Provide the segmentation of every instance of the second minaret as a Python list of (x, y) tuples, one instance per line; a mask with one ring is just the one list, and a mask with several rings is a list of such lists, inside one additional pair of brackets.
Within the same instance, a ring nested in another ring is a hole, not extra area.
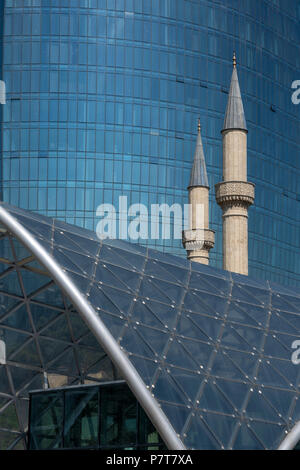
[(223, 211), (223, 269), (241, 274), (248, 275), (248, 208), (254, 201), (254, 184), (247, 182), (247, 129), (237, 72), (235, 54), (233, 60), (233, 70), (228, 102), (224, 124), (222, 132), (223, 142), (223, 181), (215, 186), (216, 196), (217, 203), (220, 205)]

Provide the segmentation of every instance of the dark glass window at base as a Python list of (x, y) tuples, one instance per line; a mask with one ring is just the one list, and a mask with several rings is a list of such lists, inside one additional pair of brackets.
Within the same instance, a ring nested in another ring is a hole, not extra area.
[(142, 450), (153, 450), (166, 449), (164, 444), (159, 435), (132, 393), (125, 383), (110, 383), (93, 386), (81, 386), (47, 391), (31, 392), (30, 397), (29, 450), (71, 449)]

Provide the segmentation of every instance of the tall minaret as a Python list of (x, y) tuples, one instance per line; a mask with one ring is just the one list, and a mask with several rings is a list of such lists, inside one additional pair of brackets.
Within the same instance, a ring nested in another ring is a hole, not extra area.
[(198, 122), (198, 133), (194, 161), (188, 188), (190, 209), (190, 220), (189, 218), (190, 229), (183, 232), (183, 245), (187, 252), (188, 259), (204, 264), (209, 264), (209, 251), (214, 245), (214, 231), (209, 229), (209, 188), (205, 160), (201, 135), (200, 119)]
[(233, 60), (233, 70), (230, 89), (223, 130), (222, 129), (223, 147), (223, 181), (215, 186), (216, 196), (217, 203), (220, 205), (223, 211), (223, 268), (229, 271), (238, 273), (248, 275), (248, 207), (254, 203), (254, 184), (247, 182), (247, 129), (237, 72), (236, 63), (236, 57), (234, 53)]

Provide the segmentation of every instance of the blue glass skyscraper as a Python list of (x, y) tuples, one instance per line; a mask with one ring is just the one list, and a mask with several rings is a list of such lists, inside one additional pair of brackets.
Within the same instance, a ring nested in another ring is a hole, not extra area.
[[(187, 190), (197, 132), (197, 121), (200, 116), (211, 195), (211, 226), (216, 232), (216, 245), (211, 254), (211, 264), (221, 266), (222, 253), (221, 212), (216, 203), (213, 192), (214, 185), (221, 180), (222, 168), (221, 130), (228, 96), (233, 50), (237, 53), (241, 88), (249, 132), (248, 155), (248, 178), (256, 184), (256, 202), (249, 212), (249, 274), (259, 278), (266, 278), (292, 285), (300, 285), (300, 266), (299, 251), (300, 229), (299, 153), (300, 147), (299, 118), (300, 107), (291, 102), (292, 82), (300, 78), (300, 0), (249, 0), (242, 2), (230, 0), (6, 0), (2, 4), (2, 77), (7, 87), (7, 104), (2, 106), (2, 193), (4, 201), (95, 230), (97, 224), (96, 209), (102, 203), (118, 204), (119, 195), (128, 196), (128, 204), (139, 202), (149, 205), (156, 203), (187, 203)], [(150, 240), (149, 244), (164, 250), (185, 255), (180, 240)]]

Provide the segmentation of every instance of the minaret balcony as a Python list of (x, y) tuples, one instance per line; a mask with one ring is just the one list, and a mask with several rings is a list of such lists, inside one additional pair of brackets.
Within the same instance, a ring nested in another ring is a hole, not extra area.
[(193, 251), (206, 250), (208, 251), (214, 247), (215, 239), (215, 231), (208, 229), (191, 229), (183, 231), (182, 236), (182, 240), (184, 248), (188, 251)]
[(255, 195), (255, 186), (252, 182), (234, 181), (225, 181), (227, 182), (222, 182), (215, 185), (215, 189), (216, 199), (217, 203), (221, 206), (232, 205), (240, 205), (246, 207), (250, 206), (254, 203)]

